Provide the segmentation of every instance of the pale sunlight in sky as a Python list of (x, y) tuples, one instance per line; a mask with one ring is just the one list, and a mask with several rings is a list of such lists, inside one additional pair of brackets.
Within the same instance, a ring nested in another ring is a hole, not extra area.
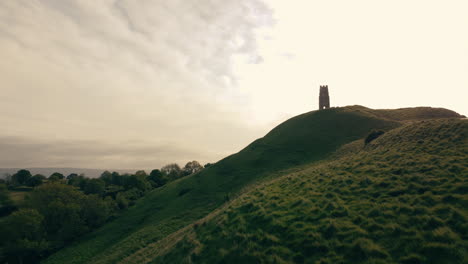
[(332, 106), (341, 106), (358, 104), (373, 108), (395, 108), (421, 106), (428, 106), (449, 108), (464, 114), (468, 113), (468, 34), (463, 33), (468, 27), (468, 19), (465, 14), (468, 9), (468, 2), (463, 1), (292, 1), (271, 0), (266, 1), (273, 10), (274, 27), (258, 31), (259, 56), (256, 64), (245, 64), (240, 57), (235, 66), (239, 89), (247, 94), (251, 100), (252, 113), (256, 122), (281, 119), (314, 109), (318, 106), (318, 87), (322, 84), (329, 85)]

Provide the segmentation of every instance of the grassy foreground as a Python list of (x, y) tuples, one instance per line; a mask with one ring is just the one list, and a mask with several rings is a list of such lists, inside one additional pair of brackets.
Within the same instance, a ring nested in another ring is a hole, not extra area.
[(337, 153), (340, 157), (333, 161), (313, 165), (302, 171), (284, 176), (241, 197), (220, 213), (208, 220), (201, 221), (185, 232), (180, 242), (154, 259), (152, 263), (464, 263), (468, 260), (468, 121), (460, 119), (418, 122), (401, 127), (387, 133), (365, 146), (362, 140), (350, 144)]
[[(238, 153), (224, 159), (200, 173), (169, 184), (148, 194), (119, 218), (81, 239), (71, 246), (60, 251), (48, 258), (44, 263), (98, 263), (141, 262), (137, 256), (144, 256), (142, 260), (149, 261), (164, 252), (171, 251), (171, 244), (161, 245), (161, 242), (175, 234), (183, 234), (187, 229), (181, 229), (204, 217), (230, 200), (234, 199), (246, 188), (265, 180), (278, 177), (293, 169), (329, 158), (339, 148), (349, 143), (366, 136), (371, 130), (378, 129), (388, 131), (401, 126), (404, 121), (438, 117), (459, 117), (456, 113), (447, 110), (430, 108), (397, 110), (374, 110), (357, 106), (305, 113), (289, 120), (274, 129), (264, 137), (254, 142)], [(188, 251), (180, 251), (180, 245), (175, 252), (162, 257), (166, 263), (178, 263), (179, 258), (188, 261), (186, 253), (191, 251), (191, 242), (181, 242)], [(194, 247), (199, 251), (200, 259), (196, 253), (193, 260), (205, 263), (203, 252), (199, 247)], [(275, 213), (294, 214), (294, 208), (284, 208)], [(395, 118), (391, 111), (403, 111), (404, 115), (398, 113), (399, 119)], [(212, 249), (229, 257), (229, 252), (217, 251), (215, 247), (203, 247)], [(295, 192), (307, 192), (311, 187), (300, 189), (296, 189)], [(215, 228), (217, 224), (207, 224), (207, 228), (211, 226)], [(324, 180), (332, 178), (315, 176)], [(229, 224), (224, 232), (230, 232)], [(255, 215), (246, 210), (246, 215)], [(312, 185), (312, 181), (303, 184)], [(237, 258), (228, 258), (235, 262)], [(311, 193), (319, 193), (317, 189)], [(290, 261), (285, 256), (284, 261)], [(212, 231), (206, 229), (207, 234)], [(212, 257), (219, 257), (216, 253)], [(356, 173), (351, 170), (349, 174)], [(206, 246), (211, 242), (206, 241)]]

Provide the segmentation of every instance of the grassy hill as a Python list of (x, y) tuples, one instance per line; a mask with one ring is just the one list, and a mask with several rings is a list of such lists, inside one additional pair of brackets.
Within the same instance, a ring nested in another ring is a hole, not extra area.
[[(213, 239), (204, 240), (192, 234), (193, 240), (187, 239), (180, 241), (174, 249), (170, 247), (191, 230), (189, 225), (206, 216), (227, 202), (243, 204), (244, 197), (235, 199), (242, 193), (250, 193), (248, 197), (256, 197), (251, 192), (259, 192), (254, 187), (261, 183), (289, 173), (304, 174), (303, 169), (312, 166), (314, 171), (325, 166), (323, 160), (333, 160), (337, 149), (347, 145), (346, 150), (353, 153), (359, 149), (357, 144), (346, 145), (364, 137), (374, 130), (394, 131), (408, 121), (432, 118), (459, 117), (456, 113), (446, 110), (429, 108), (394, 110), (373, 110), (357, 106), (310, 112), (293, 118), (278, 126), (264, 137), (257, 140), (238, 153), (228, 157), (197, 174), (169, 184), (148, 194), (122, 216), (48, 258), (44, 263), (107, 263), (130, 262), (139, 263), (163, 259), (163, 262), (178, 263), (177, 259), (186, 261), (189, 257), (204, 261), (205, 253), (221, 260), (219, 254), (226, 256), (234, 256), (238, 252), (224, 244), (224, 249), (205, 245), (219, 242), (220, 234), (234, 235), (235, 226), (227, 223), (224, 230), (215, 229), (219, 220), (206, 224), (200, 230), (200, 235), (205, 234)], [(313, 191), (310, 187), (296, 188), (290, 195), (302, 192), (305, 196), (309, 189), (313, 193), (324, 195), (319, 189)], [(286, 206), (274, 213), (294, 214), (295, 210)], [(250, 208), (240, 209), (247, 216), (254, 216)], [(259, 255), (257, 260), (253, 260), (250, 255), (245, 255), (247, 261), (267, 260)], [(328, 176), (319, 177), (315, 174), (307, 173), (323, 179), (333, 180), (330, 171)], [(255, 224), (261, 226), (269, 223), (260, 221)], [(213, 254), (202, 249), (214, 248)], [(286, 261), (293, 261), (286, 257), (277, 256)], [(348, 177), (356, 172), (349, 170)], [(290, 252), (300, 252), (291, 247)], [(367, 160), (356, 159), (363, 164)], [(250, 231), (245, 231), (244, 236), (248, 236)], [(387, 134), (377, 140), (381, 142)], [(335, 193), (333, 197), (343, 199)], [(278, 194), (278, 199), (286, 198)], [(199, 253), (192, 254), (193, 249)], [(279, 186), (277, 191), (284, 189)], [(284, 249), (290, 248), (283, 244)], [(399, 110), (398, 114), (391, 113)], [(335, 201), (335, 206), (340, 205)], [(216, 217), (212, 214), (208, 217)]]
[(413, 123), (391, 131), (365, 146), (362, 140), (351, 145), (352, 151), (335, 160), (313, 165), (299, 172), (289, 174), (244, 195), (213, 216), (202, 220), (179, 236), (180, 241), (168, 249), (161, 250), (162, 255), (155, 258), (152, 263), (373, 263), (467, 263), (468, 253), (468, 120), (440, 120)]

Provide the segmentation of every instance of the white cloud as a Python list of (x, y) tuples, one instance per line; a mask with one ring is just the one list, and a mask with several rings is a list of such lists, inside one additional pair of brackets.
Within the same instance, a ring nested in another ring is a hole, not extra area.
[[(246, 129), (246, 120), (249, 114), (248, 109), (242, 107), (247, 98), (233, 88), (234, 79), (230, 64), (231, 56), (239, 53), (255, 57), (256, 51), (254, 28), (270, 24), (270, 10), (258, 0), (200, 1), (113, 1), (9, 0), (0, 2), (0, 76), (2, 83), (0, 98), (0, 121), (6, 128), (0, 135), (20, 137), (26, 140), (55, 140), (60, 145), (65, 141), (90, 140), (118, 144), (123, 141), (138, 140), (141, 144), (170, 146), (174, 149), (189, 149), (195, 158), (212, 161), (240, 148), (259, 135), (256, 128)], [(64, 154), (63, 166), (77, 166), (66, 159), (74, 153)], [(181, 163), (184, 150), (170, 157)], [(19, 160), (13, 166), (31, 166), (26, 162)], [(120, 157), (113, 160), (116, 166), (125, 158)], [(161, 159), (152, 162), (161, 166)]]

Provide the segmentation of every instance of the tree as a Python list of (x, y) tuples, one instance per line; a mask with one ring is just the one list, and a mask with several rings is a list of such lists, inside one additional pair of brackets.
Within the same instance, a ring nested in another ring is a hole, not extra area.
[(79, 177), (79, 175), (75, 173), (73, 173), (69, 174), (66, 178), (68, 181), (72, 180), (78, 177)]
[(49, 176), (49, 180), (52, 181), (58, 181), (64, 179), (64, 175), (60, 173), (56, 172), (55, 172)]
[(135, 175), (135, 176), (139, 177), (143, 177), (145, 178), (147, 177), (147, 173), (143, 170), (140, 170), (136, 172)]
[[(56, 245), (60, 247), (93, 228), (102, 223), (108, 218), (110, 210), (106, 207), (106, 203), (95, 196), (88, 196), (77, 190), (74, 186), (56, 183), (48, 183), (35, 188), (30, 194), (27, 204), (30, 208), (36, 209), (40, 214), (44, 216), (45, 225), (45, 229), (48, 239)], [(93, 180), (101, 181), (98, 178)]]
[[(86, 195), (75, 187), (55, 182), (49, 182), (33, 189), (27, 197), (24, 205), (25, 209), (21, 209), (6, 216), (0, 218), (0, 263), (37, 263), (45, 255), (68, 244), (79, 236), (105, 223), (117, 207), (117, 203), (110, 198), (103, 199), (96, 195)], [(5, 202), (8, 197), (2, 190), (6, 190), (6, 186), (0, 184), (0, 200)], [(104, 182), (99, 179), (91, 179), (89, 187), (94, 183), (99, 183), (103, 186)]]
[(0, 241), (0, 246), (3, 250), (4, 259), (1, 261), (7, 263), (37, 263), (41, 256), (48, 247), (48, 243), (44, 239), (44, 233), (43, 224), (44, 218), (37, 210), (31, 209), (21, 209), (8, 216), (1, 219), (0, 224), (0, 237), (3, 237)]
[(182, 171), (179, 165), (175, 163), (174, 163), (163, 166), (161, 169), (161, 171), (166, 177), (167, 175), (168, 180), (171, 181), (181, 177), (182, 173)]
[(69, 177), (67, 184), (70, 185), (74, 186), (79, 187), (83, 186), (84, 189), (84, 185), (83, 182), (85, 182), (86, 178), (82, 175), (77, 175), (79, 176), (75, 176)]
[(96, 195), (87, 195), (82, 204), (83, 212), (82, 214), (84, 218), (86, 225), (91, 228), (96, 228), (104, 224), (110, 214), (111, 210), (111, 206), (106, 202), (102, 199)]
[(199, 162), (195, 161), (191, 161), (186, 164), (183, 169), (183, 175), (185, 176), (190, 175), (197, 172), (201, 171), (203, 168), (200, 164)]
[(11, 200), (9, 195), (8, 190), (5, 184), (0, 184), (0, 207), (7, 206), (13, 205), (12, 204), (12, 200)]
[(77, 190), (72, 186), (56, 183), (47, 183), (36, 188), (31, 192), (27, 201), (27, 205), (31, 208), (36, 209), (40, 214), (44, 216), (45, 222), (45, 229), (49, 238), (50, 239), (57, 242), (57, 244), (63, 244), (65, 240), (66, 242), (86, 231), (80, 212), (81, 212), (82, 202), (85, 198), (85, 194)]
[(2, 217), (8, 215), (17, 209), (13, 202), (10, 198), (9, 192), (6, 185), (4, 184), (0, 184), (0, 217)]
[(87, 194), (92, 194), (103, 195), (105, 192), (105, 182), (101, 179), (90, 179), (88, 180), (87, 180), (83, 190)]
[(166, 184), (167, 180), (164, 176), (162, 172), (158, 169), (153, 169), (150, 174), (147, 178), (150, 183), (151, 183), (153, 187), (158, 187), (162, 186)]
[(26, 184), (27, 186), (34, 187), (41, 185), (46, 178), (46, 177), (40, 174), (37, 174), (28, 179), (28, 180)]
[(119, 192), (116, 197), (116, 202), (118, 206), (120, 209), (124, 209), (128, 207), (129, 203), (126, 197), (125, 193)]
[(119, 186), (124, 186), (125, 184), (126, 178), (130, 176), (125, 174), (123, 175), (118, 174), (120, 173), (114, 172), (112, 174), (112, 184)]
[(134, 188), (139, 190), (143, 192), (150, 189), (151, 188), (151, 184), (146, 180), (146, 177), (145, 177), (133, 175), (126, 180), (125, 185), (125, 189), (129, 190)]
[(5, 173), (4, 176), (5, 183), (8, 185), (12, 184), (12, 175), (8, 173)]
[(107, 171), (105, 171), (101, 174), (100, 179), (104, 181), (106, 186), (111, 184), (113, 179), (113, 177), (112, 173), (106, 170)]
[(13, 184), (21, 185), (25, 185), (26, 183), (32, 176), (30, 171), (23, 169), (21, 170), (20, 170), (12, 176), (12, 181), (15, 183)]
[(120, 204), (123, 198), (127, 201), (127, 206), (129, 206), (134, 205), (135, 201), (144, 195), (144, 192), (136, 188), (131, 188), (131, 189), (121, 192), (117, 195), (117, 202), (119, 205), (120, 208)]

